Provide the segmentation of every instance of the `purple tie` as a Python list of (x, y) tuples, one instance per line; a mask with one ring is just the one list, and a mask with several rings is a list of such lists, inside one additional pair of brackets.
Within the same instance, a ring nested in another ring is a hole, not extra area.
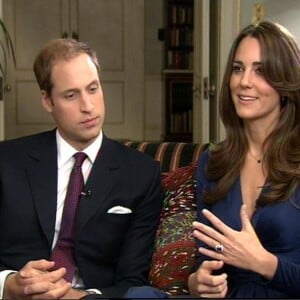
[(65, 277), (68, 282), (72, 282), (73, 277), (76, 269), (76, 266), (74, 258), (74, 233), (76, 212), (78, 205), (81, 193), (83, 189), (84, 185), (84, 181), (81, 168), (83, 162), (87, 156), (84, 152), (78, 152), (74, 155), (75, 163), (71, 173), (67, 190), (64, 207), (61, 226), (57, 242), (51, 256), (51, 258), (55, 263), (54, 269), (65, 267), (67, 271)]

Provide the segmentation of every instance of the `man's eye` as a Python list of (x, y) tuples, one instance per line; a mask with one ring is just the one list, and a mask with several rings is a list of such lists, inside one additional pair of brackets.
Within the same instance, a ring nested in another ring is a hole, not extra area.
[(89, 90), (90, 90), (91, 93), (94, 93), (98, 90), (98, 86), (91, 86)]
[(73, 99), (75, 97), (75, 93), (73, 92), (65, 94), (65, 98), (68, 99)]

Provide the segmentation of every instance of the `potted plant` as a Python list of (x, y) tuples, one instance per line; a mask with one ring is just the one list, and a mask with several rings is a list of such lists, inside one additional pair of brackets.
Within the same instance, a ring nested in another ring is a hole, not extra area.
[(9, 33), (2, 19), (0, 17), (0, 53), (1, 57), (0, 62), (0, 67), (1, 77), (5, 79), (7, 70), (6, 68), (9, 56), (10, 57), (11, 57), (15, 67), (16, 63), (16, 59), (13, 44)]

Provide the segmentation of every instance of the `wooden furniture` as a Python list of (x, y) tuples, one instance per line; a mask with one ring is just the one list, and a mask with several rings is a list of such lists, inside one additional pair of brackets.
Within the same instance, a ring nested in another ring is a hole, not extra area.
[(165, 8), (165, 68), (164, 72), (165, 88), (165, 132), (164, 141), (171, 141), (192, 142), (193, 113), (193, 94), (192, 90), (193, 84), (193, 63), (194, 39), (193, 35), (194, 29), (194, 0), (167, 0)]
[(166, 117), (165, 140), (167, 141), (171, 141), (192, 142), (193, 117), (193, 97), (192, 86), (193, 76), (192, 72), (180, 72), (179, 71), (172, 73), (165, 73), (165, 84), (166, 106)]

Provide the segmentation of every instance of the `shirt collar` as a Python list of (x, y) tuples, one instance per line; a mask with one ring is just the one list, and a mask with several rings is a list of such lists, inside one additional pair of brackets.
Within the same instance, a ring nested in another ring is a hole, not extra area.
[[(78, 151), (63, 139), (58, 130), (56, 130), (56, 137), (58, 156), (58, 168), (59, 168), (64, 165), (67, 161), (69, 161), (72, 156)], [(100, 131), (100, 133), (93, 143), (86, 148), (82, 150), (88, 157), (91, 163), (93, 164), (95, 160), (101, 146), (102, 145), (103, 135), (102, 131)]]

